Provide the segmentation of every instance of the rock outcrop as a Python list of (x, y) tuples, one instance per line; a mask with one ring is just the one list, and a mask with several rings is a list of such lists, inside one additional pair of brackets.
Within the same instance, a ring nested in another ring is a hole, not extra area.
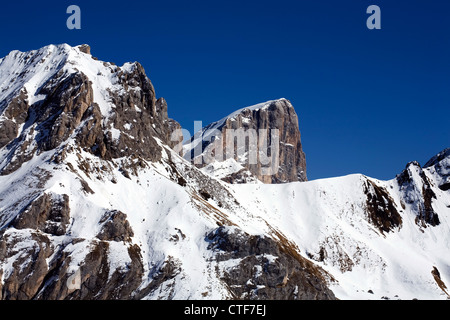
[(34, 200), (21, 212), (19, 214), (11, 225), (17, 229), (33, 229), (42, 231), (42, 232), (58, 236), (64, 235), (70, 220), (70, 215), (69, 196), (65, 194), (61, 195), (45, 193)]
[[(261, 236), (252, 236), (236, 228), (219, 227), (208, 234), (206, 240), (209, 244), (208, 248), (216, 253), (217, 269), (221, 270), (222, 278), (235, 298), (240, 299), (275, 300), (332, 300), (336, 299), (332, 291), (328, 287), (327, 273), (304, 258), (282, 246), (269, 237)], [(230, 267), (230, 261), (240, 261), (236, 264)]]
[(134, 235), (133, 231), (127, 219), (127, 215), (120, 211), (107, 211), (98, 223), (102, 224), (102, 228), (100, 232), (97, 236), (100, 240), (106, 240), (119, 242), (120, 241), (131, 241), (130, 237)]
[(436, 173), (438, 186), (441, 190), (446, 191), (450, 190), (450, 148), (447, 148), (430, 159), (424, 166), (424, 168), (429, 168), (432, 172)]
[[(414, 161), (407, 164), (406, 168), (395, 178), (398, 184), (405, 204), (411, 206), (416, 215), (416, 223), (424, 228), (428, 225), (435, 226), (440, 224), (439, 217), (432, 205), (433, 199), (436, 199), (436, 195), (431, 186), (431, 182), (418, 162)], [(441, 164), (435, 163), (438, 167)]]
[(367, 196), (366, 205), (369, 221), (383, 234), (392, 231), (401, 227), (402, 223), (402, 219), (395, 205), (394, 201), (385, 188), (376, 185), (373, 181), (367, 180), (364, 186), (364, 192)]

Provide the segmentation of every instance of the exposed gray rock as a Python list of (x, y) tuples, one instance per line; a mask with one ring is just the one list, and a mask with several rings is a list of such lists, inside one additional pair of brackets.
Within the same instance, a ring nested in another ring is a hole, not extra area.
[(85, 44), (78, 46), (78, 49), (82, 52), (87, 54), (91, 54), (91, 49), (89, 45)]
[(25, 121), (27, 117), (28, 106), (26, 89), (24, 87), (15, 98), (14, 97), (8, 105), (7, 105), (3, 114), (4, 118), (3, 120), (0, 120), (0, 149), (17, 137), (19, 128)]
[(28, 228), (38, 230), (50, 234), (58, 236), (66, 234), (66, 229), (70, 219), (70, 214), (69, 197), (66, 195), (59, 195), (51, 193), (44, 193), (31, 202), (15, 219), (12, 224), (12, 226), (18, 229), (23, 229)]
[[(137, 292), (133, 295), (133, 299), (141, 299), (146, 296), (153, 292), (157, 291), (164, 283), (173, 279), (181, 272), (181, 268), (180, 264), (177, 260), (170, 256), (162, 263), (161, 266), (154, 270), (153, 270), (151, 282), (145, 287), (136, 291)], [(163, 299), (171, 299), (171, 293), (169, 296)]]
[[(74, 274), (67, 271), (71, 258), (70, 252), (64, 250), (66, 247), (60, 247), (49, 264), (48, 269), (43, 272), (44, 278), (34, 299), (41, 300), (110, 300), (131, 299), (133, 293), (138, 287), (142, 281), (143, 269), (142, 259), (139, 247), (135, 245), (128, 245), (128, 254), (131, 261), (126, 268), (111, 270), (108, 260), (109, 250), (110, 245), (108, 241), (99, 241), (90, 243), (91, 250), (85, 254), (86, 256), (79, 268), (79, 287), (74, 289), (69, 289), (67, 285), (68, 281)], [(76, 241), (85, 242), (84, 238)]]
[(369, 220), (382, 234), (401, 227), (402, 219), (395, 205), (394, 201), (386, 190), (367, 179), (364, 185), (364, 192), (367, 197), (366, 204), (366, 208)]
[(81, 268), (81, 288), (68, 295), (65, 299), (98, 300), (111, 300), (130, 299), (132, 293), (140, 284), (142, 280), (143, 269), (142, 260), (139, 247), (135, 245), (128, 247), (128, 253), (132, 261), (126, 270), (110, 270), (108, 259), (108, 254), (109, 244), (105, 241), (100, 241), (86, 257)]
[(101, 230), (97, 236), (100, 240), (117, 241), (130, 241), (134, 234), (132, 229), (127, 219), (127, 215), (120, 211), (115, 210), (111, 211), (106, 211), (99, 223), (102, 224)]
[(325, 272), (301, 256), (296, 251), (282, 245), (269, 237), (263, 236), (252, 236), (236, 228), (219, 227), (208, 234), (205, 239), (209, 244), (208, 249), (216, 251), (215, 260), (217, 264), (216, 269), (221, 269), (221, 262), (239, 258), (239, 263), (230, 269), (222, 270), (223, 274), (222, 280), (227, 284), (229, 290), (236, 299), (305, 300), (331, 300), (336, 298), (327, 285), (327, 281), (324, 276)]
[[(214, 153), (214, 150), (209, 150), (212, 146), (211, 142), (216, 141), (222, 141), (223, 153), (225, 156), (227, 148), (227, 140), (226, 138), (227, 130), (237, 130), (242, 129), (247, 134), (255, 131), (258, 135), (257, 139), (262, 139), (259, 130), (267, 130), (267, 146), (265, 147), (258, 142), (256, 146), (249, 147), (250, 140), (245, 145), (245, 150), (238, 151), (243, 154), (248, 153), (251, 148), (256, 148), (257, 152), (257, 159), (256, 163), (250, 163), (248, 155), (245, 160), (239, 159), (235, 143), (233, 156), (236, 161), (250, 171), (256, 178), (265, 183), (281, 183), (297, 181), (307, 181), (306, 166), (306, 162), (305, 155), (302, 148), (298, 117), (291, 103), (285, 99), (280, 99), (269, 102), (263, 107), (257, 108), (245, 108), (236, 113), (234, 113), (219, 126), (215, 123), (210, 124), (203, 129), (203, 134), (207, 134), (210, 129), (215, 128), (220, 131), (220, 134), (213, 134), (204, 141), (202, 147), (203, 155), (210, 152)], [(272, 130), (279, 130), (279, 141), (278, 168), (274, 174), (265, 174), (263, 168), (267, 166), (260, 158), (262, 151), (267, 156), (271, 156), (271, 153), (276, 151), (271, 149), (272, 137)], [(222, 179), (230, 183), (239, 183), (247, 181), (246, 177), (241, 175), (247, 175), (247, 171), (243, 171), (233, 173)], [(194, 149), (189, 151), (191, 158), (194, 162), (196, 157)], [(204, 167), (206, 163), (195, 164), (199, 167)], [(198, 137), (193, 136), (192, 141)]]
[(15, 257), (11, 270), (0, 270), (4, 278), (4, 282), (3, 286), (0, 285), (2, 299), (7, 300), (28, 300), (33, 299), (42, 285), (48, 270), (47, 260), (53, 253), (51, 242), (48, 237), (38, 232), (27, 230), (21, 232), (11, 231), (0, 232), (0, 262), (4, 263), (7, 260)]

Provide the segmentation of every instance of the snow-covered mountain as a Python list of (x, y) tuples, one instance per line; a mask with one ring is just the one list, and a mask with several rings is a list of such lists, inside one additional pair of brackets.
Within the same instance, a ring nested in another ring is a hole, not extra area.
[[(27, 52), (14, 51), (0, 61), (0, 299), (389, 299), (445, 299), (449, 297), (450, 269), (450, 192), (448, 187), (450, 174), (450, 148), (438, 154), (422, 167), (416, 162), (409, 163), (404, 171), (390, 181), (382, 181), (360, 175), (304, 182), (277, 183), (286, 179), (281, 178), (272, 184), (252, 183), (231, 184), (226, 182), (212, 170), (197, 167), (171, 150), (182, 138), (173, 139), (172, 133), (181, 127), (167, 116), (167, 104), (163, 98), (158, 98), (140, 63), (128, 63), (121, 67), (92, 58), (89, 46), (51, 45), (38, 50)], [(242, 123), (254, 121), (261, 109), (270, 117), (294, 108), (282, 99), (238, 111), (234, 118)], [(270, 128), (287, 128), (281, 124)]]

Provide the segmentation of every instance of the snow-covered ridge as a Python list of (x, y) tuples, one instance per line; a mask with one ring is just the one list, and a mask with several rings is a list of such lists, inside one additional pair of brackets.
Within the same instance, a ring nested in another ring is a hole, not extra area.
[(13, 51), (0, 63), (0, 129), (0, 148), (7, 146), (2, 152), (8, 153), (7, 163), (0, 161), (0, 173), (17, 169), (24, 162), (30, 160), (33, 154), (61, 146), (69, 139), (75, 139), (84, 147), (103, 157), (121, 157), (128, 153), (154, 160), (160, 156), (153, 136), (161, 138), (169, 145), (169, 126), (177, 126), (175, 121), (168, 122), (167, 109), (164, 99), (156, 99), (155, 91), (142, 66), (138, 63), (125, 63), (121, 68), (110, 62), (102, 62), (90, 54), (90, 47), (86, 45), (72, 47), (66, 44), (50, 45), (40, 49), (27, 52)]
[(109, 115), (113, 107), (108, 94), (108, 90), (117, 91), (121, 89), (117, 84), (117, 71), (128, 73), (134, 70), (136, 63), (126, 63), (121, 68), (102, 61), (94, 59), (91, 55), (80, 50), (82, 46), (72, 47), (67, 44), (61, 44), (59, 45), (49, 45), (38, 50), (32, 50), (27, 52), (13, 51), (1, 60), (0, 65), (0, 101), (5, 101), (18, 94), (21, 89), (25, 89), (28, 97), (28, 103), (31, 105), (45, 98), (46, 97), (39, 94), (40, 88), (52, 77), (59, 72), (63, 72), (67, 76), (77, 72), (81, 72), (89, 78), (93, 83), (94, 95), (94, 101), (98, 103), (102, 112), (105, 116)]
[[(413, 204), (405, 203), (397, 180), (381, 181), (358, 174), (342, 177), (276, 185), (252, 184), (232, 185), (216, 182), (217, 189), (208, 189), (207, 177), (167, 148), (162, 162), (147, 165), (128, 179), (118, 169), (126, 159), (118, 159), (108, 163), (84, 152), (69, 154), (64, 163), (56, 167), (47, 161), (50, 154), (43, 154), (10, 176), (0, 177), (0, 205), (3, 214), (14, 216), (14, 204), (31, 192), (39, 192), (38, 179), (34, 176), (37, 167), (52, 173), (44, 188), (47, 194), (67, 195), (70, 200), (70, 223), (64, 236), (47, 235), (55, 248), (62, 247), (71, 258), (67, 273), (68, 277), (81, 268), (83, 275), (88, 254), (102, 243), (109, 243), (107, 281), (114, 281), (115, 272), (125, 275), (136, 262), (128, 253), (135, 244), (142, 254), (143, 272), (141, 288), (149, 286), (166, 264), (170, 264), (175, 272), (157, 287), (140, 298), (147, 299), (225, 299), (233, 297), (218, 275), (225, 276), (237, 269), (244, 259), (215, 260), (216, 255), (226, 254), (209, 248), (204, 236), (215, 229), (218, 216), (225, 219), (231, 233), (236, 229), (251, 235), (288, 239), (295, 245), (301, 255), (322, 268), (334, 278), (328, 285), (339, 299), (446, 299), (447, 295), (436, 283), (431, 272), (436, 268), (444, 284), (450, 284), (450, 276), (448, 272), (450, 243), (450, 193), (433, 187), (436, 197), (432, 204), (440, 219), (440, 225), (421, 227), (417, 223)], [(366, 186), (372, 183), (388, 194), (403, 219), (401, 225), (386, 233), (381, 232), (368, 219)], [(97, 236), (105, 227), (104, 216), (116, 209), (124, 213), (134, 234), (126, 241), (98, 240)], [(22, 240), (13, 247), (22, 246), (25, 251), (38, 244), (33, 230), (8, 228), (4, 236)], [(7, 283), (8, 276), (14, 273), (13, 262), (21, 263), (26, 271), (27, 262), (12, 256), (0, 266), (4, 271), (1, 284)], [(263, 290), (267, 284), (257, 283), (265, 274), (257, 264), (254, 278), (246, 279), (247, 284)], [(93, 176), (94, 172), (85, 171), (85, 162), (91, 169), (107, 167), (99, 177)], [(426, 178), (433, 182), (435, 173), (425, 168)], [(277, 256), (270, 252), (268, 263), (278, 264)], [(53, 268), (58, 258), (57, 253), (48, 262)], [(263, 259), (264, 255), (258, 255), (255, 259)], [(32, 187), (21, 188), (25, 184)]]

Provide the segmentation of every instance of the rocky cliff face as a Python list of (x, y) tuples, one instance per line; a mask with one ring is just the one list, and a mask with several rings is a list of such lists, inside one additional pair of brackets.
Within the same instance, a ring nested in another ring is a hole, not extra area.
[[(328, 274), (298, 254), (292, 254), (296, 250), (287, 242), (278, 242), (266, 236), (252, 236), (236, 228), (219, 227), (208, 234), (206, 239), (209, 243), (208, 248), (214, 251), (217, 264), (216, 268), (222, 275), (222, 279), (229, 287), (231, 292), (235, 298), (281, 300), (334, 300), (335, 296), (327, 286), (327, 280), (331, 279)], [(240, 260), (237, 264), (229, 263), (234, 260)]]
[[(194, 164), (217, 177), (229, 183), (245, 183), (255, 178), (264, 183), (283, 183), (297, 181), (307, 181), (305, 154), (302, 148), (298, 117), (291, 103), (285, 99), (280, 99), (241, 109), (222, 119), (203, 128), (201, 132), (192, 138), (191, 142), (185, 145), (186, 158), (191, 158)], [(218, 147), (222, 150), (220, 157), (216, 156)]]

